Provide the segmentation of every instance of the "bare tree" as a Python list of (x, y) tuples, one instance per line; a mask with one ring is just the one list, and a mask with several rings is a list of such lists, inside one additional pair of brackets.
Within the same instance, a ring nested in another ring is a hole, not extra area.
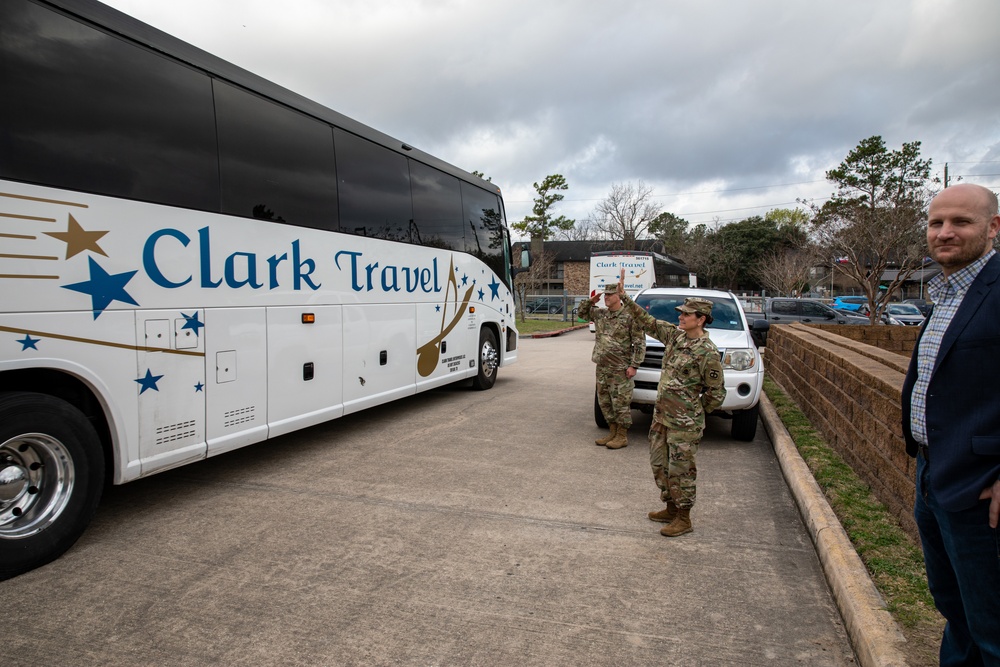
[(781, 248), (776, 248), (765, 255), (754, 272), (761, 285), (772, 294), (780, 296), (789, 296), (796, 292), (800, 294), (808, 281), (809, 273), (818, 260), (819, 254), (814, 248), (797, 249)]
[(662, 207), (652, 200), (652, 188), (639, 181), (637, 185), (630, 183), (614, 183), (608, 196), (597, 205), (593, 216), (595, 225), (600, 234), (612, 240), (622, 242), (622, 250), (636, 250), (636, 240), (645, 236), (650, 224), (660, 215)]
[(555, 233), (556, 240), (569, 241), (589, 241), (596, 240), (600, 237), (595, 224), (591, 218), (587, 218), (582, 220), (576, 220), (573, 226), (567, 229), (558, 229)]
[(514, 280), (514, 286), (518, 297), (520, 320), (524, 321), (526, 317), (525, 307), (527, 295), (538, 293), (547, 283), (550, 278), (555, 263), (553, 253), (543, 250), (541, 252), (532, 252), (531, 263), (528, 270), (518, 273)]

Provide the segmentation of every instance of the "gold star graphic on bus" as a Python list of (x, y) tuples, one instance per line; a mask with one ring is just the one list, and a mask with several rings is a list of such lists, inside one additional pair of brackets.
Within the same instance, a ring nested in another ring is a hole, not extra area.
[(66, 260), (84, 251), (88, 250), (107, 257), (106, 253), (97, 243), (108, 231), (87, 231), (83, 229), (70, 213), (67, 232), (44, 232), (45, 234), (63, 241), (67, 244)]

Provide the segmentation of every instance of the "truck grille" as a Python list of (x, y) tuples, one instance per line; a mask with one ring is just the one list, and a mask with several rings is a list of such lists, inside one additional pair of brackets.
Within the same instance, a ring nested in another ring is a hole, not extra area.
[[(658, 346), (654, 347), (647, 344), (645, 356), (639, 367), (658, 370), (662, 368), (662, 364), (664, 353), (664, 348)], [(719, 349), (720, 360), (725, 359), (725, 349)], [(636, 383), (637, 388), (640, 383)]]

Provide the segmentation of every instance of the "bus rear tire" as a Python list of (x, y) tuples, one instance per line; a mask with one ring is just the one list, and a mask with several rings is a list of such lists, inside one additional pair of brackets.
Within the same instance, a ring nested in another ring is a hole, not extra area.
[(478, 371), (473, 381), (473, 388), (477, 390), (488, 390), (495, 384), (499, 362), (499, 349), (496, 336), (490, 328), (486, 327), (481, 329), (478, 350)]
[(44, 394), (24, 392), (0, 393), (0, 580), (7, 579), (55, 560), (74, 544), (90, 522), (102, 494), (105, 474), (104, 454), (95, 429), (81, 411), (63, 400)]

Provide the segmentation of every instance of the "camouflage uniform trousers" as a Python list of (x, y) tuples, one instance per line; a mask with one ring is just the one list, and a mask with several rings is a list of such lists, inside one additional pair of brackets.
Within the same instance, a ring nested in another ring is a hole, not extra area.
[(598, 402), (606, 420), (610, 423), (615, 423), (624, 428), (630, 428), (632, 424), (631, 405), (634, 387), (634, 381), (626, 377), (624, 368), (608, 368), (598, 364), (596, 373)]
[(696, 498), (696, 478), (697, 474), (695, 458), (702, 434), (702, 429), (675, 429), (654, 421), (649, 433), (650, 451), (650, 463), (655, 481), (660, 490), (660, 498), (665, 502), (673, 501), (676, 506), (690, 509), (694, 505)]

